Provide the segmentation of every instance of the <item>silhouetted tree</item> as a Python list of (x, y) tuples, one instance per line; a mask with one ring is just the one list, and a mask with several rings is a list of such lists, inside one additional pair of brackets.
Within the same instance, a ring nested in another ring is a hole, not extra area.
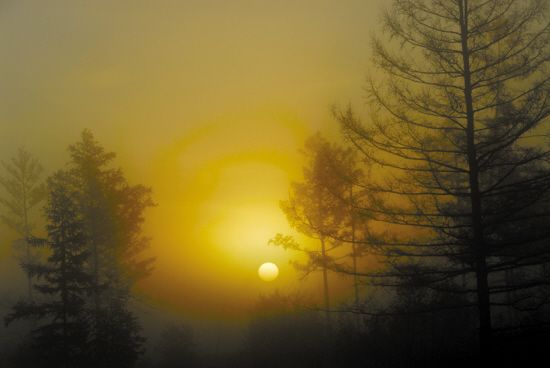
[(360, 301), (360, 295), (359, 288), (360, 284), (358, 272), (359, 260), (368, 250), (368, 242), (367, 237), (369, 216), (359, 210), (364, 207), (363, 203), (365, 199), (363, 183), (369, 179), (364, 170), (369, 168), (364, 162), (359, 161), (356, 151), (349, 147), (334, 145), (329, 155), (322, 158), (326, 160), (327, 170), (326, 180), (324, 184), (334, 197), (338, 199), (344, 216), (339, 228), (336, 232), (329, 235), (334, 241), (348, 244), (352, 247), (349, 256), (351, 260), (351, 266), (347, 267), (345, 263), (340, 263), (336, 270), (343, 270), (350, 271), (353, 277), (354, 293), (354, 304), (358, 305)]
[(88, 256), (82, 216), (79, 212), (74, 193), (69, 185), (70, 179), (65, 172), (57, 172), (48, 181), (49, 197), (46, 209), (48, 240), (32, 239), (32, 245), (45, 247), (51, 252), (46, 263), (27, 263), (23, 265), (29, 274), (37, 278), (37, 282), (34, 287), (42, 297), (40, 302), (20, 302), (15, 305), (12, 312), (5, 319), (6, 324), (18, 319), (32, 318), (40, 323), (32, 332), (33, 348), (36, 352), (38, 361), (34, 362), (34, 366), (43, 367), (83, 367), (87, 365), (88, 340), (88, 327), (85, 310), (86, 296), (91, 286), (91, 276), (84, 270)]
[[(367, 88), (373, 108), (370, 124), (362, 124), (350, 110), (337, 113), (346, 137), (371, 161), (384, 171), (379, 180), (365, 185), (371, 193), (366, 211), (378, 221), (388, 224), (393, 236), (374, 236), (370, 239), (387, 258), (388, 272), (371, 274), (378, 284), (393, 286), (415, 284), (443, 292), (469, 296), (463, 306), (476, 305), (479, 316), (479, 331), (481, 354), (486, 357), (491, 349), (493, 332), (492, 305), (503, 303), (496, 295), (511, 290), (524, 290), (549, 284), (539, 274), (524, 280), (516, 279), (502, 282), (501, 275), (508, 268), (523, 269), (547, 265), (550, 249), (546, 244), (550, 233), (536, 224), (547, 220), (550, 213), (548, 203), (550, 172), (547, 162), (550, 152), (537, 136), (546, 132), (550, 106), (548, 66), (549, 27), (546, 1), (480, 0), (458, 0), (445, 2), (436, 0), (395, 0), (383, 19), (388, 40), (373, 39), (374, 62), (383, 73), (383, 79), (370, 78)], [(518, 230), (509, 238), (502, 238), (508, 225)], [(458, 277), (473, 274), (473, 282), (459, 283)], [(548, 298), (541, 298), (541, 305), (548, 302)]]
[(148, 275), (153, 259), (141, 257), (141, 252), (148, 246), (148, 239), (140, 235), (144, 209), (152, 205), (149, 188), (129, 185), (119, 169), (111, 169), (108, 165), (114, 157), (114, 153), (106, 153), (89, 131), (84, 131), (80, 142), (70, 147), (71, 159), (68, 169), (59, 172), (49, 179), (49, 200), (47, 210), (49, 239), (45, 241), (34, 240), (34, 245), (44, 245), (52, 254), (45, 265), (29, 262), (23, 265), (30, 275), (46, 282), (34, 286), (40, 293), (49, 297), (39, 303), (18, 303), (5, 322), (10, 322), (16, 319), (35, 317), (42, 325), (33, 332), (33, 340), (42, 357), (42, 363), (54, 366), (84, 366), (83, 356), (90, 367), (133, 367), (143, 349), (144, 338), (140, 334), (141, 329), (137, 319), (129, 309), (132, 285), (140, 277)]
[(148, 247), (148, 239), (141, 234), (141, 226), (144, 220), (143, 213), (146, 208), (153, 205), (150, 189), (140, 185), (129, 185), (120, 170), (109, 167), (116, 154), (107, 152), (95, 140), (91, 132), (84, 130), (80, 141), (69, 147), (70, 156), (69, 171), (75, 190), (80, 214), (82, 215), (90, 258), (86, 266), (92, 276), (92, 285), (90, 306), (91, 316), (91, 335), (90, 346), (97, 361), (97, 365), (103, 367), (131, 367), (139, 356), (143, 339), (139, 333), (139, 326), (135, 318), (128, 309), (131, 287), (138, 278), (148, 275), (151, 269), (153, 258), (144, 258), (140, 255)]
[[(299, 244), (291, 236), (279, 234), (270, 240), (271, 244), (305, 252), (309, 260), (307, 265), (293, 264), (306, 275), (318, 269), (322, 271), (323, 281), (323, 293), (327, 327), (330, 328), (330, 305), (328, 273), (331, 264), (336, 261), (329, 256), (330, 251), (341, 245), (342, 231), (354, 216), (350, 217), (345, 200), (350, 187), (346, 179), (335, 174), (335, 165), (337, 161), (342, 168), (344, 164), (339, 160), (343, 154), (344, 150), (328, 142), (321, 135), (316, 134), (306, 141), (303, 153), (307, 161), (303, 171), (303, 182), (293, 182), (288, 200), (280, 203), (281, 208), (285, 214), (290, 225), (301, 233), (311, 238), (319, 241), (319, 249), (310, 249)], [(353, 252), (354, 257), (358, 254)]]
[[(4, 188), (6, 195), (0, 198), (0, 203), (4, 206), (6, 213), (1, 216), (2, 220), (10, 227), (21, 237), (20, 242), (24, 246), (23, 255), (19, 257), (19, 262), (28, 263), (32, 261), (31, 248), (27, 240), (31, 235), (34, 225), (32, 221), (32, 211), (45, 197), (46, 193), (41, 177), (43, 169), (38, 160), (24, 149), (20, 148), (16, 156), (8, 162), (1, 162), (7, 175), (0, 177), (0, 185)], [(32, 300), (32, 278), (28, 275), (28, 280), (27, 291), (29, 300)]]
[(138, 320), (128, 308), (126, 299), (119, 300), (110, 300), (103, 302), (98, 314), (94, 310), (92, 314), (91, 345), (91, 351), (89, 359), (93, 364), (94, 367), (119, 367), (130, 368), (134, 366), (140, 355), (144, 353), (143, 345), (146, 339), (141, 334), (141, 327)]

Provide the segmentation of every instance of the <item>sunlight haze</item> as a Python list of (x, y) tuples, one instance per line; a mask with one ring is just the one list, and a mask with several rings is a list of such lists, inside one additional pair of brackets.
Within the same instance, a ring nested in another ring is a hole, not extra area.
[[(289, 182), (300, 177), (300, 148), (305, 137), (318, 130), (332, 134), (338, 131), (329, 109), (335, 104), (363, 104), (363, 78), (369, 65), (368, 38), (382, 1), (115, 1), (6, 1), (0, 1), (0, 80), (0, 132), (6, 143), (0, 147), (1, 157), (10, 157), (20, 145), (33, 150), (49, 174), (65, 161), (67, 146), (76, 140), (83, 128), (89, 128), (106, 149), (117, 153), (116, 165), (123, 168), (130, 181), (151, 186), (157, 206), (147, 212), (146, 233), (153, 239), (149, 253), (157, 258), (154, 274), (140, 283), (139, 291), (144, 297), (186, 312), (217, 315), (239, 315), (246, 312), (259, 291), (267, 291), (256, 276), (258, 261), (271, 258), (281, 266), (281, 277), (269, 285), (273, 289), (296, 284), (297, 275), (288, 261), (294, 255), (266, 244), (275, 233), (291, 231), (277, 203), (287, 197)], [(318, 294), (317, 277), (312, 277), (306, 290)], [(220, 297), (226, 300), (222, 307), (217, 301)]]

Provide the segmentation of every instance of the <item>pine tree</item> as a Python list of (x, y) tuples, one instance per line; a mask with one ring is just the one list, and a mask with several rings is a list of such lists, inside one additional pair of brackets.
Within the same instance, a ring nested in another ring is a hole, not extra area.
[(34, 318), (39, 324), (32, 332), (33, 345), (39, 359), (35, 364), (39, 367), (86, 367), (88, 330), (85, 310), (86, 298), (91, 286), (91, 277), (85, 270), (85, 264), (89, 256), (87, 251), (83, 220), (78, 208), (70, 177), (64, 172), (57, 172), (48, 181), (49, 198), (46, 209), (48, 240), (36, 239), (31, 240), (34, 246), (46, 247), (50, 254), (46, 263), (29, 263), (24, 265), (29, 275), (38, 278), (34, 288), (41, 295), (41, 302), (20, 302), (15, 305), (12, 312), (5, 319), (6, 325), (17, 319)]
[(90, 258), (87, 268), (92, 276), (92, 288), (90, 306), (91, 339), (90, 344), (97, 367), (131, 367), (140, 354), (143, 339), (140, 335), (140, 329), (136, 319), (129, 310), (129, 302), (131, 295), (131, 288), (136, 280), (147, 275), (150, 271), (153, 259), (143, 258), (140, 253), (148, 247), (148, 238), (141, 236), (141, 226), (144, 220), (143, 213), (146, 208), (153, 205), (150, 189), (140, 185), (129, 185), (120, 170), (109, 167), (116, 155), (102, 148), (87, 129), (82, 134), (81, 140), (68, 148), (71, 156), (70, 167), (70, 174), (75, 184), (77, 200), (84, 224)]
[[(1, 217), (4, 223), (16, 231), (21, 238), (20, 242), (24, 247), (22, 255), (18, 255), (19, 262), (28, 263), (32, 261), (33, 256), (30, 245), (26, 240), (31, 236), (34, 226), (32, 219), (32, 210), (45, 198), (46, 192), (43, 184), (41, 180), (41, 175), (43, 170), (38, 160), (24, 149), (20, 148), (16, 156), (8, 162), (1, 162), (7, 175), (0, 178), (0, 184), (4, 189), (6, 193), (5, 197), (0, 198), (0, 202), (4, 207), (6, 211)], [(32, 279), (28, 274), (27, 287), (28, 300), (32, 301)]]

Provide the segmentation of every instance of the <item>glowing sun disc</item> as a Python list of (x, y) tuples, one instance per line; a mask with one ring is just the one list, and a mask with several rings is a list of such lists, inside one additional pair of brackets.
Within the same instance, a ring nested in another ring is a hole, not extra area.
[(258, 270), (258, 274), (260, 278), (264, 281), (268, 281), (267, 282), (275, 280), (278, 276), (279, 272), (279, 270), (276, 264), (270, 262), (266, 262), (261, 265)]

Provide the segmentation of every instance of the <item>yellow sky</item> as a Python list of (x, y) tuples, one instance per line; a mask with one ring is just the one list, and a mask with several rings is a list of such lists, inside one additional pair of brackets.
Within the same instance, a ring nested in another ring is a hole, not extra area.
[[(287, 195), (289, 181), (299, 179), (301, 162), (298, 150), (306, 137), (318, 129), (332, 136), (338, 130), (330, 115), (331, 105), (351, 103), (361, 109), (363, 80), (369, 66), (369, 31), (374, 29), (382, 0), (286, 0), (274, 1), (218, 0), (174, 1), (117, 0), (0, 0), (0, 158), (7, 159), (22, 144), (39, 157), (50, 173), (66, 161), (66, 146), (76, 140), (83, 128), (90, 128), (105, 147), (118, 153), (118, 162), (132, 182), (152, 186), (158, 206), (149, 212), (145, 231), (153, 238), (151, 252), (157, 257), (156, 272), (140, 286), (141, 292), (159, 302), (191, 313), (239, 315), (258, 295), (279, 288), (298, 287), (297, 276), (287, 261), (293, 255), (265, 244), (274, 233), (290, 231), (277, 203)], [(268, 284), (258, 280), (256, 269), (263, 261), (275, 261), (281, 268), (280, 279)], [(308, 285), (315, 287), (315, 278)]]

